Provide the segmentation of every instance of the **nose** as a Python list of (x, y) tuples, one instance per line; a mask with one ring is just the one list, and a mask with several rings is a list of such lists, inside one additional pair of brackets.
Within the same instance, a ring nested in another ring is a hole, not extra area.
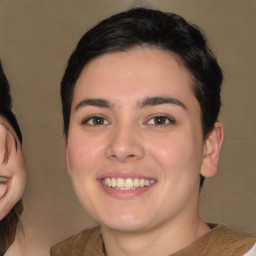
[(117, 127), (112, 131), (112, 135), (110, 136), (108, 146), (107, 144), (106, 150), (107, 158), (121, 162), (135, 161), (136, 160), (143, 158), (145, 153), (142, 141), (142, 138), (139, 133), (137, 128), (136, 127), (132, 127), (132, 125), (128, 126), (126, 125), (125, 125)]

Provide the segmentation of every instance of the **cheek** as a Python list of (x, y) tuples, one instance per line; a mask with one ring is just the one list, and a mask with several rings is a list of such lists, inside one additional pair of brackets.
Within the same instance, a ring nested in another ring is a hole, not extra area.
[(88, 166), (88, 160), (86, 147), (82, 147), (79, 145), (73, 145), (73, 143), (68, 145), (66, 149), (66, 154), (67, 166), (69, 174), (72, 175), (75, 171), (76, 173), (79, 172), (81, 170), (83, 170), (85, 166)]
[(183, 170), (184, 171), (194, 169), (195, 171), (199, 171), (199, 166), (201, 162), (201, 158), (199, 155), (201, 151), (200, 150), (198, 140), (196, 144), (196, 139), (188, 131), (187, 133), (183, 133), (179, 135), (177, 134), (169, 136), (169, 137), (156, 140), (151, 144), (151, 152), (153, 152), (155, 158), (159, 165), (160, 165), (168, 172), (177, 172), (181, 174)]
[(85, 138), (81, 136), (75, 136), (77, 137), (73, 137), (69, 139), (66, 149), (66, 153), (67, 165), (69, 173), (70, 174), (72, 174), (75, 170), (76, 174), (78, 172), (85, 172), (85, 170), (90, 170), (98, 161), (99, 155), (101, 151), (102, 146), (97, 146), (98, 142), (89, 138)]
[(186, 153), (185, 150), (186, 149), (184, 141), (183, 141), (179, 138), (176, 136), (172, 136), (174, 137), (165, 138), (161, 140), (162, 141), (157, 140), (153, 142), (151, 148), (156, 158), (160, 160), (158, 161), (166, 165), (177, 165), (182, 163), (184, 159)]
[(24, 173), (20, 173), (22, 174), (17, 177), (13, 177), (10, 185), (4, 197), (0, 199), (0, 220), (6, 216), (11, 210), (15, 205), (21, 198), (24, 192), (26, 185), (26, 177)]

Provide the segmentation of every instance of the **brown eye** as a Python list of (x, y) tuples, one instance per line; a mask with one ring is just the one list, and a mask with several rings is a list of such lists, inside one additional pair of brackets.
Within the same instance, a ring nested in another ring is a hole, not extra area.
[(168, 122), (167, 117), (158, 116), (160, 117), (155, 117), (154, 120), (155, 125), (161, 125), (166, 124), (167, 120)]
[(93, 116), (89, 118), (84, 121), (83, 120), (83, 124), (94, 126), (103, 125), (109, 124), (109, 123), (104, 117), (100, 116)]
[(92, 119), (93, 125), (100, 125), (104, 124), (104, 119), (101, 117), (95, 117)]
[(173, 124), (176, 122), (171, 118), (167, 116), (161, 115), (158, 116), (152, 117), (148, 122), (148, 124), (158, 126)]

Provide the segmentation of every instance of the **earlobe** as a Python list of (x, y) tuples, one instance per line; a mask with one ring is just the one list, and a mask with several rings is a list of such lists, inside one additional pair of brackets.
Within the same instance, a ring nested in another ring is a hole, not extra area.
[(214, 128), (207, 138), (205, 142), (201, 170), (200, 174), (205, 177), (211, 177), (215, 175), (217, 171), (217, 167), (219, 158), (220, 151), (224, 137), (224, 131), (223, 126), (220, 122), (216, 122), (214, 126)]
[(66, 147), (66, 160), (67, 170), (70, 177), (71, 175), (70, 168), (68, 156), (68, 151)]

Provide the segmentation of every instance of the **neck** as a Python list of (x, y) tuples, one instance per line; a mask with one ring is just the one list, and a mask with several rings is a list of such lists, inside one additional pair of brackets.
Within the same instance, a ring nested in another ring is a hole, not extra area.
[(184, 248), (205, 234), (210, 231), (210, 228), (202, 221), (198, 215), (191, 219), (182, 219), (182, 225), (178, 224), (180, 225), (165, 222), (164, 224), (146, 231), (138, 233), (139, 232), (125, 232), (114, 230), (108, 229), (107, 227), (101, 226), (107, 256), (135, 256), (133, 255), (148, 256), (154, 255), (163, 256), (170, 255)]

